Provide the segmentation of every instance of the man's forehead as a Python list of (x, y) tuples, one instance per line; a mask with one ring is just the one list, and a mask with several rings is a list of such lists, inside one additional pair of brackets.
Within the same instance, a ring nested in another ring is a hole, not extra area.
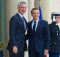
[(39, 10), (32, 10), (35, 12), (39, 12)]
[(60, 18), (60, 16), (56, 16), (56, 18)]

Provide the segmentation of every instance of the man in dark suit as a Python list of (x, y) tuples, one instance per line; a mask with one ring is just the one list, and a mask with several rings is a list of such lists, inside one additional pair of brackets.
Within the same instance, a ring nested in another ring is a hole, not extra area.
[(51, 21), (53, 22), (49, 25), (51, 38), (51, 43), (50, 54), (49, 53), (50, 56), (48, 57), (60, 57), (60, 14), (55, 14), (55, 21)]
[(18, 10), (18, 13), (15, 15), (11, 17), (9, 24), (10, 24), (9, 29), (9, 33), (10, 37), (7, 49), (8, 49), (9, 53), (9, 56), (12, 57), (24, 57), (24, 51), (25, 37), (25, 33), (27, 29), (27, 23), (24, 17), (23, 16), (23, 15), (26, 11), (26, 2), (22, 1), (18, 3), (18, 8), (17, 6)]
[(34, 8), (31, 10), (31, 14), (33, 18), (33, 20), (28, 23), (28, 30), (26, 38), (27, 37), (29, 41), (28, 47), (29, 57), (43, 57), (48, 55), (48, 53), (50, 46), (50, 34), (48, 24), (47, 22), (39, 19), (39, 9), (35, 8)]

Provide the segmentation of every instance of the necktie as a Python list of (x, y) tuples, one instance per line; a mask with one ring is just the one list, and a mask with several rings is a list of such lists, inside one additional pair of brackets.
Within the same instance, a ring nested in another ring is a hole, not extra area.
[(34, 21), (33, 30), (35, 33), (36, 22), (37, 21)]
[(26, 25), (25, 18), (23, 16), (22, 19), (24, 24), (24, 28), (26, 32)]

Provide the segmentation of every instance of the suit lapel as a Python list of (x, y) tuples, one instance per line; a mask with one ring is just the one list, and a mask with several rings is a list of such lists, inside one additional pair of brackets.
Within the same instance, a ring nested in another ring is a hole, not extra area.
[(16, 16), (21, 23), (22, 19), (21, 17), (17, 12)]
[(36, 31), (37, 33), (37, 29), (38, 31), (40, 27), (41, 29), (42, 22), (43, 21), (39, 20), (37, 26)]
[(30, 24), (31, 30), (33, 30), (32, 27), (32, 22), (34, 21), (31, 21), (31, 26)]
[(32, 20), (29, 24), (29, 30), (32, 31)]
[(20, 15), (17, 13), (16, 16), (17, 19), (20, 26), (21, 25), (22, 26), (25, 31), (24, 27), (24, 24), (22, 19)]

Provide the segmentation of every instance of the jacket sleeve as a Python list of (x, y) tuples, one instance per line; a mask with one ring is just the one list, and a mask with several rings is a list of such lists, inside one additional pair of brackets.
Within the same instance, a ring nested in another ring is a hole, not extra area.
[(46, 21), (45, 32), (45, 40), (46, 44), (45, 45), (45, 49), (50, 49), (51, 40), (49, 27), (48, 23)]
[(13, 45), (16, 45), (15, 36), (16, 29), (17, 23), (17, 19), (16, 21), (15, 17), (12, 17), (9, 23), (9, 33), (10, 39)]
[(27, 29), (26, 40), (27, 40), (31, 37), (32, 33), (31, 30), (31, 26), (30, 21), (27, 25)]

